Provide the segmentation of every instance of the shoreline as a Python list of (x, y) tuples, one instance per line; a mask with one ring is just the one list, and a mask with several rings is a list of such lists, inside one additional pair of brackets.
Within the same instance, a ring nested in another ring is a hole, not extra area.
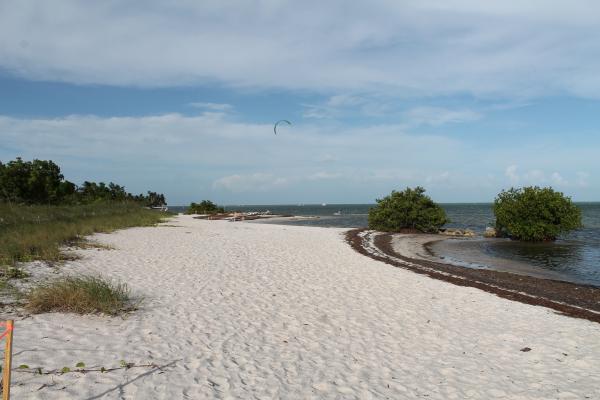
[(458, 258), (450, 258), (442, 256), (433, 251), (433, 247), (437, 246), (445, 242), (457, 241), (462, 244), (467, 244), (480, 241), (491, 240), (503, 240), (501, 239), (488, 239), (476, 237), (462, 238), (450, 237), (438, 234), (409, 233), (405, 234), (402, 233), (398, 234), (390, 234), (391, 246), (395, 253), (410, 258), (444, 264), (462, 268), (485, 270), (508, 273), (542, 279), (558, 281), (576, 284), (586, 286), (598, 287), (597, 285), (565, 279), (562, 275), (523, 262), (497, 257), (477, 255), (479, 259), (484, 258), (484, 263), (479, 264), (475, 261), (468, 261), (470, 257)]
[(600, 288), (591, 285), (579, 284), (518, 274), (510, 272), (463, 267), (430, 259), (420, 257), (414, 249), (410, 253), (401, 254), (394, 247), (392, 243), (394, 234), (384, 233), (372, 233), (366, 229), (355, 229), (347, 232), (346, 241), (357, 252), (371, 258), (397, 267), (406, 269), (457, 285), (474, 287), (507, 299), (513, 300), (528, 304), (547, 307), (569, 316), (600, 323)]
[[(95, 234), (93, 240), (113, 248), (109, 250), (76, 250), (80, 258), (59, 266), (60, 274), (97, 274), (129, 285), (135, 298), (143, 299), (137, 310), (120, 317), (58, 313), (36, 314), (15, 318), (14, 365), (28, 364), (30, 371), (14, 369), (12, 390), (14, 397), (50, 400), (69, 398), (363, 398), (493, 399), (498, 398), (597, 398), (600, 394), (600, 332), (596, 323), (557, 315), (551, 310), (511, 301), (468, 287), (459, 287), (362, 256), (344, 242), (349, 230), (299, 226), (197, 220), (189, 216), (176, 216), (162, 226), (125, 229), (108, 234)], [(91, 372), (78, 372), (74, 366), (82, 361)], [(31, 374), (40, 367), (45, 374)], [(118, 369), (124, 364), (136, 367)]]

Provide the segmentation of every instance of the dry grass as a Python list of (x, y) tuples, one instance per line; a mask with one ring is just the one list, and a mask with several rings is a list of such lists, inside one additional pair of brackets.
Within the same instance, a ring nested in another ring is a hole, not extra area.
[(120, 283), (113, 283), (99, 277), (87, 276), (67, 277), (50, 283), (44, 284), (32, 290), (27, 296), (26, 308), (33, 313), (56, 312), (71, 312), (80, 314), (95, 313), (102, 313), (110, 315), (115, 315), (132, 310), (135, 307), (131, 304), (130, 291), (126, 284)]
[(118, 229), (136, 226), (150, 226), (162, 222), (167, 215), (143, 208), (136, 204), (116, 203), (101, 203), (92, 205), (70, 206), (12, 206), (5, 204), (0, 204), (0, 266), (13, 266), (20, 261), (44, 260), (49, 261), (62, 261), (64, 257), (60, 250), (60, 246), (72, 242), (81, 242), (82, 237), (98, 232), (110, 232)]

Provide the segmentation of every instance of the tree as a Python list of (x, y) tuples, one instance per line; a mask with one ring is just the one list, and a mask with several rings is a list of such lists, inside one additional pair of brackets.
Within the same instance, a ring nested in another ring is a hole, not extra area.
[(224, 213), (225, 211), (223, 207), (218, 206), (209, 200), (204, 200), (199, 204), (192, 202), (186, 212), (188, 214), (207, 214)]
[(165, 195), (149, 191), (147, 196), (141, 195), (135, 196), (125, 191), (125, 187), (111, 182), (107, 185), (102, 182), (98, 183), (86, 181), (79, 188), (71, 182), (65, 180), (58, 165), (50, 160), (43, 160), (23, 161), (20, 157), (5, 164), (0, 161), (0, 201), (30, 204), (81, 204), (104, 201), (113, 201), (118, 202), (131, 201), (150, 206), (161, 206), (166, 204)]
[(63, 176), (60, 172), (60, 167), (51, 161), (40, 160), (24, 161), (20, 158), (5, 164), (0, 163), (0, 198), (9, 201), (32, 204), (40, 204), (57, 203), (60, 199), (61, 194), (60, 189), (61, 182), (63, 182)]
[(406, 230), (433, 233), (437, 233), (440, 228), (449, 221), (444, 210), (424, 194), (426, 190), (421, 187), (417, 187), (413, 189), (407, 188), (402, 192), (392, 191), (392, 193), (382, 199), (377, 199), (377, 205), (369, 210), (369, 228), (381, 231), (392, 232), (398, 232)]
[(496, 198), (494, 204), (494, 211), (496, 218), (496, 229), (498, 236), (511, 238), (517, 240), (537, 242), (542, 241), (554, 241), (559, 235), (582, 227), (581, 210), (567, 197), (563, 193), (555, 191), (550, 187), (542, 188), (536, 187), (512, 188), (507, 191), (502, 191)]
[(147, 206), (154, 207), (158, 207), (166, 205), (166, 203), (164, 195), (154, 192), (148, 191), (147, 194), (148, 194), (145, 201)]

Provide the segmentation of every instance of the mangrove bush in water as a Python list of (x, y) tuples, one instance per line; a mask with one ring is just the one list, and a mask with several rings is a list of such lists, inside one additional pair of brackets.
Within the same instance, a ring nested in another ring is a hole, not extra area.
[(407, 230), (431, 233), (437, 233), (439, 229), (448, 222), (445, 211), (429, 197), (424, 194), (426, 190), (421, 187), (417, 187), (413, 189), (409, 188), (401, 192), (392, 191), (392, 193), (382, 199), (377, 199), (377, 205), (369, 210), (369, 228), (376, 230), (390, 232), (399, 232)]
[(516, 240), (529, 241), (551, 241), (556, 239), (559, 235), (582, 227), (581, 210), (567, 197), (563, 193), (555, 191), (551, 188), (542, 188), (537, 187), (512, 188), (499, 194), (494, 203), (494, 213), (496, 217), (496, 229), (498, 236), (509, 237)]

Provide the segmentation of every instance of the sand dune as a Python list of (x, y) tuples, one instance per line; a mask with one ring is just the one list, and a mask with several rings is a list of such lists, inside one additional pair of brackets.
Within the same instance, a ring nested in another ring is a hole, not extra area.
[(344, 230), (195, 220), (181, 215), (169, 223), (180, 227), (137, 228), (95, 237), (117, 249), (108, 251), (82, 250), (83, 258), (61, 267), (67, 273), (93, 273), (127, 282), (135, 293), (144, 298), (139, 310), (123, 318), (53, 314), (37, 315), (16, 322), (15, 363), (52, 370), (84, 361), (87, 366), (118, 367), (120, 360), (140, 364), (154, 363), (165, 368), (142, 367), (103, 373), (96, 372), (43, 376), (15, 372), (12, 391), (15, 399), (176, 399), (229, 398), (252, 399), (358, 398), (495, 399), (567, 399), (600, 398), (600, 324), (561, 316), (547, 309), (504, 300), (473, 288), (459, 287), (377, 262), (355, 252), (343, 241)]

